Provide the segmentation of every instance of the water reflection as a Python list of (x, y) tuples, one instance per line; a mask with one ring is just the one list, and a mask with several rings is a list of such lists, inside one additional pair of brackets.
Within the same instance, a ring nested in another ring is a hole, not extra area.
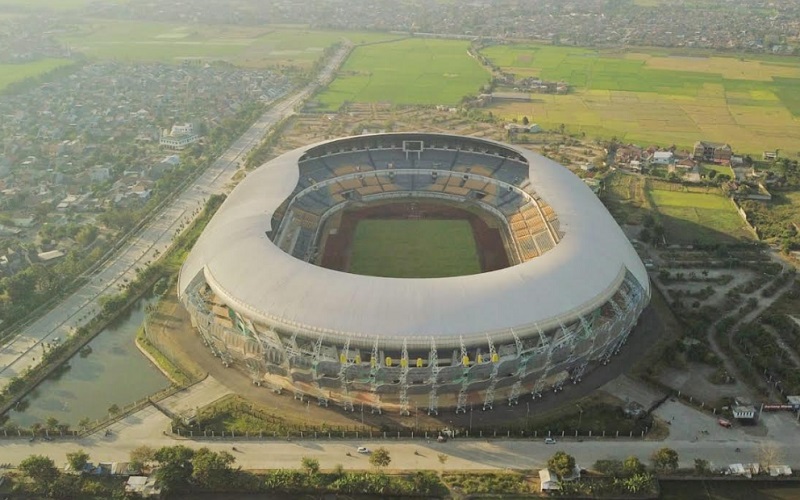
[(135, 336), (144, 319), (146, 306), (157, 299), (142, 299), (125, 315), (107, 328), (88, 344), (92, 351), (85, 356), (76, 355), (69, 362), (69, 368), (44, 382), (28, 396), (18, 410), (10, 413), (11, 420), (21, 426), (27, 427), (35, 423), (43, 423), (48, 417), (54, 417), (60, 422), (75, 426), (83, 418), (97, 419), (105, 416), (109, 407), (114, 404), (122, 407), (168, 386), (169, 382), (135, 347)]

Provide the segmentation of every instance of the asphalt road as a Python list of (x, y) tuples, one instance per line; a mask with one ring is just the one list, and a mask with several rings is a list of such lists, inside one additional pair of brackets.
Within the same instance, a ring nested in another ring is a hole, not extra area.
[[(651, 441), (639, 439), (574, 440), (557, 437), (556, 445), (545, 445), (542, 438), (525, 440), (493, 439), (453, 439), (445, 443), (424, 439), (404, 440), (390, 439), (341, 440), (322, 438), (315, 440), (183, 440), (164, 435), (170, 419), (151, 406), (112, 425), (112, 435), (106, 436), (101, 432), (78, 441), (40, 441), (30, 442), (26, 439), (0, 440), (0, 454), (5, 462), (17, 463), (32, 454), (43, 454), (51, 457), (59, 464), (65, 464), (67, 453), (83, 448), (96, 461), (127, 461), (131, 450), (139, 445), (160, 446), (182, 444), (195, 448), (206, 446), (217, 451), (230, 451), (236, 446), (237, 465), (249, 469), (298, 468), (302, 457), (316, 457), (323, 468), (334, 468), (338, 463), (349, 469), (369, 469), (368, 458), (355, 452), (358, 445), (374, 449), (382, 446), (388, 449), (393, 459), (390, 468), (401, 470), (428, 469), (480, 469), (489, 470), (541, 468), (555, 451), (563, 450), (575, 456), (579, 465), (590, 468), (597, 459), (615, 458), (620, 459), (633, 455), (647, 462), (653, 451), (666, 445), (678, 451), (682, 467), (692, 467), (695, 458), (706, 458), (716, 467), (737, 463), (758, 461), (762, 446), (771, 446), (778, 452), (779, 462), (794, 465), (800, 464), (800, 453), (797, 424), (788, 414), (768, 415), (764, 417), (770, 432), (766, 437), (755, 437), (738, 428), (724, 429), (716, 426), (714, 418), (676, 402), (669, 402), (657, 411), (662, 419), (674, 419), (671, 427), (675, 430), (665, 441)], [(197, 389), (184, 397), (198, 403), (205, 390)], [(444, 466), (437, 460), (440, 452), (449, 456)], [(219, 394), (212, 380), (209, 392)]]
[(284, 98), (269, 109), (222, 155), (190, 186), (182, 192), (130, 240), (130, 242), (93, 275), (87, 283), (40, 318), (29, 325), (17, 336), (0, 348), (0, 391), (6, 386), (11, 378), (40, 362), (45, 342), (49, 342), (56, 338), (66, 338), (72, 331), (88, 323), (99, 311), (101, 297), (119, 292), (119, 286), (136, 278), (136, 268), (145, 266), (148, 261), (153, 261), (156, 255), (168, 249), (182, 222), (185, 228), (199, 213), (208, 195), (223, 192), (230, 182), (239, 165), (276, 123), (293, 114), (296, 107), (313, 94), (317, 85), (330, 79), (349, 53), (350, 44), (344, 44), (319, 73), (317, 80), (296, 93)]

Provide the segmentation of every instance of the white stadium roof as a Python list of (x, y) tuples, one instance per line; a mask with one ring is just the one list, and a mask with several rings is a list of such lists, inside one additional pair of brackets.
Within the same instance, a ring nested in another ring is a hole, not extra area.
[[(649, 280), (642, 262), (616, 222), (592, 191), (566, 168), (536, 153), (492, 141), (455, 136), (454, 140), (494, 144), (516, 151), (527, 159), (532, 187), (556, 212), (563, 237), (553, 249), (527, 262), (487, 273), (457, 277), (416, 279), (371, 277), (330, 270), (306, 263), (282, 251), (267, 236), (274, 211), (292, 194), (299, 177), (298, 161), (307, 150), (322, 143), (293, 150), (271, 161), (248, 175), (232, 192), (207, 227), (184, 264), (178, 284), (181, 295), (200, 271), (204, 272), (206, 283), (229, 305), (250, 318), (270, 324), (323, 332), (336, 336), (383, 337), (485, 337), (486, 333), (538, 325), (543, 330), (572, 320), (599, 307), (614, 294), (628, 269), (649, 295)], [(446, 136), (430, 134), (439, 139)]]

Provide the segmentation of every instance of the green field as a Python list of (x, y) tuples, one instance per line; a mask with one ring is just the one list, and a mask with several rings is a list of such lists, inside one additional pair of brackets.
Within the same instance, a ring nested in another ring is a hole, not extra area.
[(481, 272), (477, 249), (470, 224), (464, 220), (362, 220), (357, 225), (354, 238), (349, 272), (364, 275), (403, 278), (432, 278), (476, 274)]
[(389, 34), (313, 30), (300, 26), (239, 26), (221, 25), (217, 26), (129, 21), (113, 21), (101, 20), (79, 25), (79, 30), (63, 36), (59, 40), (92, 58), (137, 61), (179, 62), (185, 59), (223, 60), (243, 67), (264, 67), (278, 65), (290, 65), (307, 68), (315, 62), (326, 48), (346, 38), (355, 44), (368, 43), (394, 39), (398, 36)]
[(457, 104), (463, 96), (477, 93), (482, 85), (489, 81), (489, 75), (480, 64), (467, 54), (468, 42), (433, 39), (406, 39), (389, 43), (370, 45), (356, 48), (345, 64), (332, 84), (319, 97), (320, 103), (327, 109), (338, 109), (345, 101), (356, 102), (389, 102), (395, 104), (413, 104), (424, 105), (437, 104), (450, 105)]
[(552, 129), (563, 123), (569, 131), (607, 138), (614, 136), (628, 142), (670, 144), (688, 149), (696, 140), (729, 142), (737, 152), (759, 154), (766, 149), (797, 150), (800, 143), (800, 73), (800, 61), (788, 58), (711, 56), (706, 53), (669, 52), (666, 48), (650, 52), (643, 49), (639, 51), (600, 50), (544, 45), (503, 45), (484, 48), (482, 53), (503, 69), (520, 76), (536, 76), (546, 80), (566, 81), (573, 89), (569, 95), (534, 95), (531, 103), (504, 103), (492, 105), (493, 112), (510, 117), (528, 116), (530, 120)]
[(689, 244), (698, 243), (712, 243), (753, 238), (752, 234), (737, 213), (731, 201), (722, 196), (708, 193), (660, 190), (648, 187), (647, 194), (654, 207), (661, 215), (660, 219), (666, 231), (666, 235), (669, 243)]
[(39, 76), (59, 67), (71, 64), (73, 62), (65, 59), (44, 59), (33, 62), (21, 64), (0, 64), (0, 91), (11, 84), (29, 78)]

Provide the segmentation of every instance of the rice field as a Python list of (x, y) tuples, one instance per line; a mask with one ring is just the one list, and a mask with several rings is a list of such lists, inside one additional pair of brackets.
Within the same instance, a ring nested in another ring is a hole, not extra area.
[(343, 66), (335, 80), (318, 98), (324, 109), (337, 109), (345, 102), (387, 102), (395, 104), (428, 105), (432, 104), (453, 105), (458, 103), (463, 96), (477, 93), (481, 86), (489, 81), (490, 75), (480, 64), (467, 54), (468, 42), (447, 40), (410, 38), (389, 43), (362, 46), (355, 49)]
[(64, 59), (43, 59), (31, 63), (15, 64), (0, 64), (0, 92), (11, 84), (25, 79), (39, 76), (62, 66), (72, 64), (72, 61)]
[(80, 25), (80, 30), (60, 37), (61, 41), (71, 46), (74, 50), (96, 59), (177, 63), (187, 59), (222, 60), (239, 66), (252, 68), (289, 65), (308, 69), (317, 61), (326, 48), (346, 38), (355, 44), (369, 43), (394, 39), (396, 35), (371, 33), (313, 30), (299, 26), (256, 26), (206, 25), (97, 20)]
[(504, 45), (485, 48), (482, 53), (505, 70), (521, 76), (536, 76), (546, 80), (564, 80), (573, 88), (569, 95), (532, 95), (531, 103), (500, 103), (492, 106), (493, 113), (512, 118), (526, 116), (546, 128), (556, 128), (563, 123), (570, 132), (605, 138), (616, 137), (628, 142), (647, 144), (675, 145), (687, 149), (697, 140), (728, 142), (740, 153), (756, 155), (767, 149), (797, 150), (800, 143), (800, 82), (800, 63), (792, 59), (719, 57), (715, 56), (689, 57), (661, 52), (600, 51), (588, 49), (539, 45)]

